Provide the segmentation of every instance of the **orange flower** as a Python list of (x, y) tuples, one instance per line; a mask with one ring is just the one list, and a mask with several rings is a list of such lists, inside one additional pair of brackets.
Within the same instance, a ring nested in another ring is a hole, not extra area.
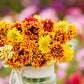
[(68, 34), (68, 39), (71, 40), (75, 37), (74, 36), (78, 35), (77, 34), (76, 25), (75, 24), (71, 24), (69, 27)]
[(11, 29), (14, 28), (15, 28), (19, 31), (22, 32), (22, 22), (20, 22), (16, 21), (16, 23), (12, 23), (11, 25)]
[(67, 44), (65, 44), (55, 43), (51, 49), (51, 56), (57, 61), (55, 62), (60, 62), (60, 63), (64, 62), (68, 62), (72, 60), (73, 56), (73, 51), (69, 45)]
[(34, 68), (38, 68), (43, 66), (44, 64), (45, 66), (46, 60), (42, 54), (43, 53), (37, 52), (39, 53), (34, 53), (33, 55), (33, 59), (31, 64)]
[(54, 59), (59, 59), (59, 60), (64, 56), (63, 53), (64, 50), (61, 44), (59, 43), (55, 43), (53, 47), (51, 49), (51, 55), (52, 55)]
[(4, 36), (6, 36), (7, 32), (10, 28), (10, 24), (6, 21), (1, 21), (0, 24), (0, 33)]
[(53, 40), (58, 42), (63, 43), (67, 42), (68, 40), (67, 32), (62, 29), (61, 30), (59, 29), (55, 31), (54, 39)]
[(32, 60), (32, 58), (30, 58), (29, 53), (29, 52), (24, 50), (23, 48), (22, 50), (16, 51), (15, 52), (12, 58), (7, 60), (6, 59), (6, 64), (10, 67), (16, 69), (20, 69), (27, 64), (30, 64)]
[(31, 17), (28, 17), (28, 19), (27, 17), (23, 23), (22, 28), (23, 28), (23, 32), (22, 32), (24, 36), (27, 40), (38, 40), (39, 36), (38, 37), (39, 30), (40, 30), (42, 26), (40, 22), (35, 18)]
[(52, 32), (52, 31), (54, 27), (54, 22), (50, 19), (46, 18), (48, 19), (42, 20), (41, 21), (44, 26), (43, 27), (44, 31)]

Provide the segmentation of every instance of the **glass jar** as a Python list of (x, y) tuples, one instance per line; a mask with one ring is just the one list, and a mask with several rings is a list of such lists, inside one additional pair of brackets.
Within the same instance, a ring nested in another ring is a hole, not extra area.
[(14, 82), (10, 84), (56, 84), (56, 74), (54, 72), (54, 65), (50, 65), (52, 66), (44, 66), (38, 69), (35, 69), (31, 66), (23, 67), (23, 68), (19, 70), (15, 70), (13, 76), (13, 78), (14, 79), (10, 80)]

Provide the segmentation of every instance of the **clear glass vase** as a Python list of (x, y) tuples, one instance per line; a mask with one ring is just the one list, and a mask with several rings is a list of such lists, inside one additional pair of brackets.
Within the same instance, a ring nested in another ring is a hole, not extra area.
[[(56, 74), (54, 72), (51, 76), (43, 78), (28, 78), (24, 76), (22, 76), (22, 78), (23, 84), (56, 84)], [(15, 78), (14, 76), (13, 83), (14, 84), (16, 84)]]
[(56, 84), (56, 74), (54, 72), (54, 65), (50, 65), (52, 66), (44, 66), (38, 69), (35, 69), (31, 66), (26, 66), (19, 70), (14, 70), (14, 73), (13, 78), (15, 78), (11, 80), (14, 81), (12, 84)]
[(56, 74), (54, 72), (50, 77), (40, 78), (27, 78), (23, 76), (22, 79), (24, 84), (56, 84)]

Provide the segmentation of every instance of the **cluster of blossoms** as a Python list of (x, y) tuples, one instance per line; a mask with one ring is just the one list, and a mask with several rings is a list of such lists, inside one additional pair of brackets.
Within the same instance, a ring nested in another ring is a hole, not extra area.
[(73, 57), (73, 51), (69, 45), (67, 44), (66, 43), (74, 38), (75, 35), (77, 34), (76, 27), (74, 24), (69, 24), (68, 22), (64, 21), (55, 22), (48, 18), (43, 20), (38, 18), (39, 17), (27, 17), (29, 18), (25, 18), (25, 20), (21, 22), (18, 22), (10, 24), (9, 23), (5, 21), (1, 21), (0, 24), (0, 60), (4, 60), (7, 65), (12, 68), (16, 69), (20, 69), (24, 66), (34, 66), (32, 67), (37, 68), (48, 65), (46, 66), (48, 66), (58, 62), (61, 63), (63, 63), (71, 61)]

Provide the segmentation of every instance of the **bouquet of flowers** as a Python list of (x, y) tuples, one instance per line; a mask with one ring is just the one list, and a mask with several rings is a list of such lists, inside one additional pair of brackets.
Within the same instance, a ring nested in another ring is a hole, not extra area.
[(74, 24), (69, 24), (68, 22), (64, 21), (55, 22), (50, 19), (46, 18), (47, 19), (40, 19), (38, 16), (34, 15), (36, 16), (32, 17), (25, 18), (25, 20), (21, 22), (17, 22), (10, 24), (9, 23), (5, 21), (1, 21), (0, 24), (0, 60), (4, 61), (6, 65), (12, 68), (12, 69), (19, 70), (23, 67), (26, 66), (31, 66), (35, 68), (36, 69), (45, 66), (49, 66), (54, 64), (55, 63), (60, 62), (58, 63), (63, 63), (71, 61), (73, 57), (73, 53), (74, 53), (70, 46), (71, 45), (65, 44), (69, 41), (72, 40), (77, 33), (76, 29), (76, 25)]

